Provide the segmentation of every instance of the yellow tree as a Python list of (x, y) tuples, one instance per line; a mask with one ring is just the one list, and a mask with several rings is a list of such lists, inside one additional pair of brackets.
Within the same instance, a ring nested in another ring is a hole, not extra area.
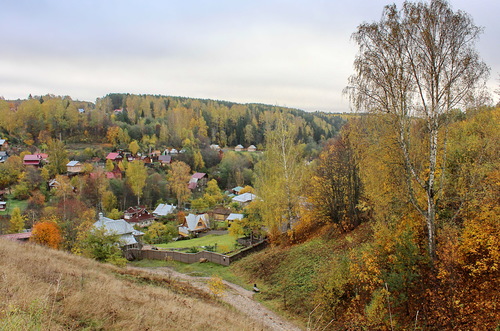
[(137, 205), (140, 206), (140, 198), (143, 194), (143, 189), (146, 183), (147, 175), (147, 170), (142, 161), (136, 160), (129, 163), (126, 170), (127, 181), (135, 195), (137, 196)]
[(134, 155), (136, 155), (140, 149), (140, 147), (137, 141), (135, 140), (133, 140), (129, 145), (128, 147), (130, 152)]
[(185, 163), (181, 161), (176, 161), (171, 164), (171, 168), (168, 172), (167, 177), (168, 184), (171, 191), (176, 196), (177, 202), (178, 207), (182, 206), (185, 201), (189, 198), (191, 192), (188, 187), (188, 183), (190, 179), (190, 167)]
[(278, 235), (282, 232), (290, 230), (293, 223), (298, 220), (298, 211), (300, 200), (302, 194), (303, 180), (302, 175), (304, 174), (305, 168), (301, 147), (295, 142), (296, 134), (295, 128), (292, 123), (290, 125), (282, 114), (276, 123), (276, 127), (268, 131), (266, 137), (266, 150), (261, 161), (256, 166), (256, 189), (257, 195), (262, 201), (261, 206), (262, 218), (267, 222), (272, 235)]
[(21, 212), (19, 207), (15, 207), (12, 212), (11, 218), (9, 224), (9, 233), (18, 233), (24, 230), (25, 224), (25, 217), (21, 215)]

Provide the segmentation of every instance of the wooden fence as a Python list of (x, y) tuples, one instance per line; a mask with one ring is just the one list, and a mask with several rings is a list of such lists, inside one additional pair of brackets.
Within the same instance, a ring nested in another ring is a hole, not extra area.
[(166, 260), (172, 259), (173, 260), (185, 263), (194, 263), (198, 262), (202, 259), (225, 266), (229, 266), (233, 262), (253, 252), (259, 251), (267, 246), (267, 241), (262, 241), (253, 245), (243, 249), (236, 253), (231, 255), (226, 255), (208, 251), (203, 251), (195, 253), (186, 253), (174, 251), (156, 250), (146, 249), (148, 250), (131, 249), (127, 250), (126, 255), (127, 259), (137, 259)]

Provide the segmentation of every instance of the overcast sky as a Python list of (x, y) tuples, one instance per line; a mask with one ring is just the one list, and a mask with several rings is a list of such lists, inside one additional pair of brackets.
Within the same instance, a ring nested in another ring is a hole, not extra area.
[[(357, 49), (350, 37), (360, 23), (379, 21), (384, 5), (394, 2), (387, 0), (306, 0), (302, 1), (252, 0), (173, 1), (83, 0), (79, 1), (59, 0), (3, 0), (0, 7), (0, 95), (8, 99), (26, 98), (29, 94), (38, 95), (48, 94), (69, 95), (74, 99), (90, 101), (113, 92), (182, 96), (224, 100), (245, 103), (253, 102), (292, 107), (312, 111), (318, 110), (337, 112), (349, 111), (348, 101), (341, 95), (349, 77), (353, 72), (352, 65)], [(499, 86), (500, 60), (500, 0), (450, 0), (453, 10), (461, 9), (471, 14), (476, 25), (486, 28), (477, 46), (483, 60), (492, 68), (489, 86), (493, 89)], [(403, 1), (394, 1), (399, 6)]]

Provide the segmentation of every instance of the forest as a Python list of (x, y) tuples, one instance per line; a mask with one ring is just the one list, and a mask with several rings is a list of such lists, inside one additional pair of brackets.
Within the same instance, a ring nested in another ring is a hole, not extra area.
[[(347, 92), (357, 113), (348, 114), (311, 113), (275, 106), (152, 95), (110, 94), (91, 103), (53, 95), (29, 97), (25, 100), (0, 100), (0, 138), (8, 142), (8, 159), (0, 165), (0, 190), (16, 207), (2, 216), (1, 233), (15, 233), (30, 228), (38, 228), (33, 241), (87, 256), (92, 225), (99, 211), (116, 220), (129, 206), (144, 205), (152, 209), (160, 203), (176, 204), (179, 212), (145, 231), (151, 243), (170, 241), (186, 212), (201, 213), (222, 206), (245, 215), (233, 223), (229, 231), (235, 237), (266, 238), (270, 246), (237, 262), (231, 269), (260, 284), (262, 301), (305, 323), (313, 322), (317, 329), (354, 330), (394, 330), (398, 329), (443, 330), (499, 329), (500, 323), (500, 104), (494, 105), (484, 89), (489, 70), (473, 46), (481, 31), (466, 13), (452, 11), (444, 0), (425, 3), (408, 3), (399, 11), (394, 4), (386, 7), (379, 22), (361, 24), (352, 37), (359, 47)], [(231, 202), (230, 191), (236, 187), (259, 197), (243, 207)], [(48, 154), (43, 168), (22, 165), (24, 156), (35, 153)], [(207, 174), (207, 184), (199, 191), (190, 191), (187, 186), (194, 172)], [(84, 163), (81, 174), (68, 177), (66, 165), (71, 159)], [(144, 158), (173, 151), (171, 163), (149, 162)], [(105, 158), (110, 152), (123, 153), (125, 159), (118, 163)], [(120, 264), (120, 257), (114, 255), (99, 260)], [(237, 145), (256, 147), (256, 152), (236, 150)], [(53, 189), (47, 184), (53, 179), (59, 184)]]

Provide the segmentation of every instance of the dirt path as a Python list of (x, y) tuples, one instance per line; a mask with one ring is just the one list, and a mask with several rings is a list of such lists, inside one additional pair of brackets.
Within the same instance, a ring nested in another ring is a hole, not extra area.
[[(226, 287), (226, 290), (220, 299), (233, 306), (237, 310), (255, 320), (258, 324), (262, 324), (266, 330), (293, 331), (301, 329), (277, 315), (258, 302), (253, 299), (254, 293), (243, 288), (235, 284), (225, 281), (223, 281)], [(180, 273), (166, 267), (156, 268), (146, 268), (128, 267), (131, 269), (137, 269), (153, 273), (169, 275), (170, 277), (189, 282), (193, 286), (205, 292), (211, 293), (208, 286), (207, 281), (210, 277), (196, 277)]]

